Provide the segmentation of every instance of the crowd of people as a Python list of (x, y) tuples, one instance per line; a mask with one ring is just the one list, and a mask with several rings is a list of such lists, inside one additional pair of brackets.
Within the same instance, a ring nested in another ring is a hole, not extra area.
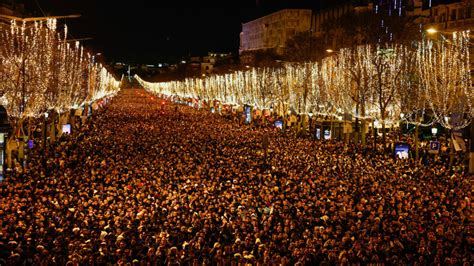
[[(37, 145), (23, 170), (9, 173), (0, 185), (0, 264), (13, 265), (349, 265), (355, 264), (468, 265), (473, 261), (471, 222), (472, 177), (465, 172), (464, 166), (450, 168), (439, 162), (426, 166), (410, 161), (396, 160), (389, 154), (363, 151), (357, 145), (334, 141), (319, 141), (287, 135), (271, 127), (259, 128), (242, 125), (211, 112), (182, 105), (162, 104), (142, 90), (124, 90), (104, 109), (94, 113), (90, 121), (70, 135), (64, 135), (48, 146), (46, 170), (41, 162), (41, 145)], [(262, 151), (262, 138), (268, 142), (268, 150)]]

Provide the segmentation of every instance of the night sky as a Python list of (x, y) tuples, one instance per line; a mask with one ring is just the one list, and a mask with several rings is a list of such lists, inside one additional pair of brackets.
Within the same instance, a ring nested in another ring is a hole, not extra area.
[[(24, 2), (28, 10), (35, 16), (81, 14), (80, 18), (60, 20), (61, 25), (66, 23), (71, 34), (70, 38), (93, 38), (82, 42), (84, 46), (102, 54), (108, 62), (148, 63), (152, 64), (166, 61), (179, 60), (182, 56), (207, 54), (208, 51), (225, 52), (237, 52), (239, 44), (239, 34), (241, 30), (241, 23), (252, 19), (255, 15), (255, 8), (256, 4), (254, 0), (233, 1), (237, 3), (226, 7), (207, 7), (202, 1), (200, 6), (182, 2), (182, 8), (172, 7), (161, 7), (155, 3), (160, 1), (150, 1), (140, 0), (115, 2), (118, 3), (127, 2), (127, 4), (121, 4), (111, 5), (116, 1), (94, 0), (28, 0), (16, 2)], [(180, 6), (179, 1), (173, 1), (174, 6)]]
[[(144, 0), (123, 1), (113, 0), (16, 0), (16, 2), (25, 3), (27, 11), (33, 16), (81, 14), (80, 18), (59, 21), (62, 26), (65, 22), (69, 26), (70, 38), (93, 38), (89, 40), (84, 40), (81, 44), (95, 52), (101, 52), (107, 62), (143, 63), (154, 64), (161, 62), (175, 62), (186, 56), (207, 54), (208, 51), (223, 52), (238, 52), (241, 23), (249, 21), (259, 16), (285, 7), (318, 9), (342, 2), (347, 2), (351, 0), (231, 0), (211, 2), (207, 0), (182, 1)], [(364, 2), (364, 0), (352, 0), (354, 2)]]
[(61, 24), (67, 23), (71, 34), (70, 38), (93, 38), (82, 42), (84, 46), (104, 55), (106, 62), (153, 63), (175, 61), (190, 55), (203, 55), (210, 51), (221, 52), (238, 52), (241, 23), (249, 21), (260, 15), (286, 7), (316, 7), (319, 2), (332, 2), (348, 0), (231, 0), (210, 2), (206, 0), (192, 1), (135, 0), (131, 1), (101, 0), (15, 0), (26, 4), (27, 10), (35, 16), (81, 14), (81, 18), (60, 20)]

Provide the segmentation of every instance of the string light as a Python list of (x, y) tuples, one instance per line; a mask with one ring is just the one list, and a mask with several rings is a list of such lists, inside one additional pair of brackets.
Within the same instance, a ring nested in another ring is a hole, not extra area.
[[(239, 105), (251, 105), (261, 110), (273, 108), (280, 116), (291, 110), (299, 114), (318, 114), (339, 117), (345, 112), (361, 119), (375, 119), (387, 125), (399, 123), (402, 111), (406, 122), (422, 125), (430, 125), (437, 121), (447, 128), (461, 128), (467, 126), (474, 112), (472, 107), (473, 95), (469, 58), (469, 32), (456, 33), (452, 41), (433, 46), (432, 41), (423, 41), (418, 46), (418, 50), (395, 44), (359, 46), (353, 49), (342, 49), (319, 62), (309, 62), (297, 64), (285, 64), (280, 68), (254, 68), (223, 75), (212, 75), (201, 78), (189, 78), (183, 81), (151, 83), (134, 76), (143, 87), (153, 93), (158, 94), (203, 100), (207, 102), (216, 100), (224, 104)], [(463, 118), (455, 125), (446, 122), (444, 118), (454, 113), (462, 114)], [(434, 119), (423, 121), (423, 117), (429, 110), (435, 115)]]
[(7, 110), (9, 116), (16, 121), (21, 121), (28, 117), (39, 117), (49, 110), (54, 110), (60, 113), (82, 105), (116, 93), (120, 86), (120, 81), (116, 80), (102, 65), (94, 63), (91, 56), (85, 53), (79, 42), (71, 43), (67, 40), (67, 25), (62, 32), (57, 30), (57, 22), (54, 18), (43, 21), (38, 21), (31, 23), (11, 21), (10, 27), (0, 30), (0, 63), (0, 90), (3, 95), (1, 100)]
[(420, 58), (420, 62), (418, 70), (422, 85), (426, 88), (426, 95), (429, 104), (430, 110), (436, 118), (436, 121), (446, 128), (456, 130), (466, 127), (470, 123), (474, 113), (472, 105), (474, 98), (474, 94), (470, 72), (469, 51), (470, 31), (453, 33), (452, 39), (445, 39), (438, 41), (428, 40), (424, 40), (419, 47), (418, 53)]

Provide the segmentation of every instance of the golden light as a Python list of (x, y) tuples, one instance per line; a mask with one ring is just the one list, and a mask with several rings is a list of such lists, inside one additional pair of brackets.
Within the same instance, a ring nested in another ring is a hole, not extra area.
[[(287, 64), (277, 68), (255, 68), (245, 65), (244, 70), (220, 75), (205, 76), (197, 78), (187, 78), (183, 81), (176, 81), (156, 83), (147, 82), (135, 76), (139, 83), (147, 90), (158, 95), (176, 96), (207, 101), (217, 100), (222, 103), (237, 106), (250, 105), (259, 110), (273, 110), (280, 115), (286, 115), (291, 110), (297, 114), (307, 114), (340, 117), (342, 113), (349, 113), (360, 119), (377, 119), (380, 123), (386, 125), (402, 119), (411, 122), (413, 110), (419, 110), (419, 100), (416, 101), (417, 105), (409, 108), (401, 102), (413, 86), (410, 79), (400, 79), (400, 73), (412, 72), (419, 68), (420, 81), (427, 92), (420, 92), (420, 96), (435, 98), (426, 108), (435, 109), (436, 121), (446, 113), (456, 111), (453, 106), (463, 106), (469, 117), (474, 116), (472, 104), (473, 94), (470, 84), (468, 53), (468, 32), (457, 33), (452, 41), (443, 43), (442, 47), (434, 49), (425, 42), (420, 43), (419, 50), (414, 56), (407, 47), (400, 45), (389, 45), (383, 49), (393, 51), (390, 56), (381, 57), (376, 46), (366, 45), (338, 50), (327, 49), (326, 53), (335, 53), (318, 62), (310, 62)], [(384, 78), (379, 80), (372, 79), (378, 74)], [(452, 71), (442, 69), (441, 64)], [(462, 104), (450, 104), (458, 101)], [(376, 99), (383, 99), (382, 104)], [(454, 95), (465, 95), (455, 98)], [(388, 67), (380, 68), (381, 64)], [(464, 122), (459, 128), (465, 127)], [(416, 55), (416, 60), (410, 60)], [(440, 79), (444, 84), (438, 84)], [(442, 101), (447, 98), (451, 100)]]
[(438, 30), (434, 28), (429, 28), (425, 31), (430, 34), (434, 34), (438, 32)]

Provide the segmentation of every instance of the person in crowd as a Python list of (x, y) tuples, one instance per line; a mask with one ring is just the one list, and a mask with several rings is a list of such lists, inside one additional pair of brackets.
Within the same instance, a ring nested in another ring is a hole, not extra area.
[[(70, 135), (63, 135), (46, 149), (47, 169), (43, 168), (41, 145), (36, 145), (24, 171), (11, 172), (0, 185), (0, 262), (10, 265), (256, 265), (351, 265), (355, 264), (468, 265), (473, 261), (472, 249), (473, 239), (469, 226), (472, 220), (472, 176), (468, 176), (463, 165), (450, 168), (438, 160), (426, 165), (410, 160), (395, 160), (392, 155), (362, 149), (356, 145), (335, 141), (316, 141), (282, 133), (271, 127), (251, 127), (210, 112), (167, 102), (164, 108), (150, 103), (146, 93), (126, 90), (113, 99), (107, 109), (95, 113), (87, 123)], [(264, 157), (260, 147), (262, 138), (268, 138), (267, 167), (261, 167)]]

